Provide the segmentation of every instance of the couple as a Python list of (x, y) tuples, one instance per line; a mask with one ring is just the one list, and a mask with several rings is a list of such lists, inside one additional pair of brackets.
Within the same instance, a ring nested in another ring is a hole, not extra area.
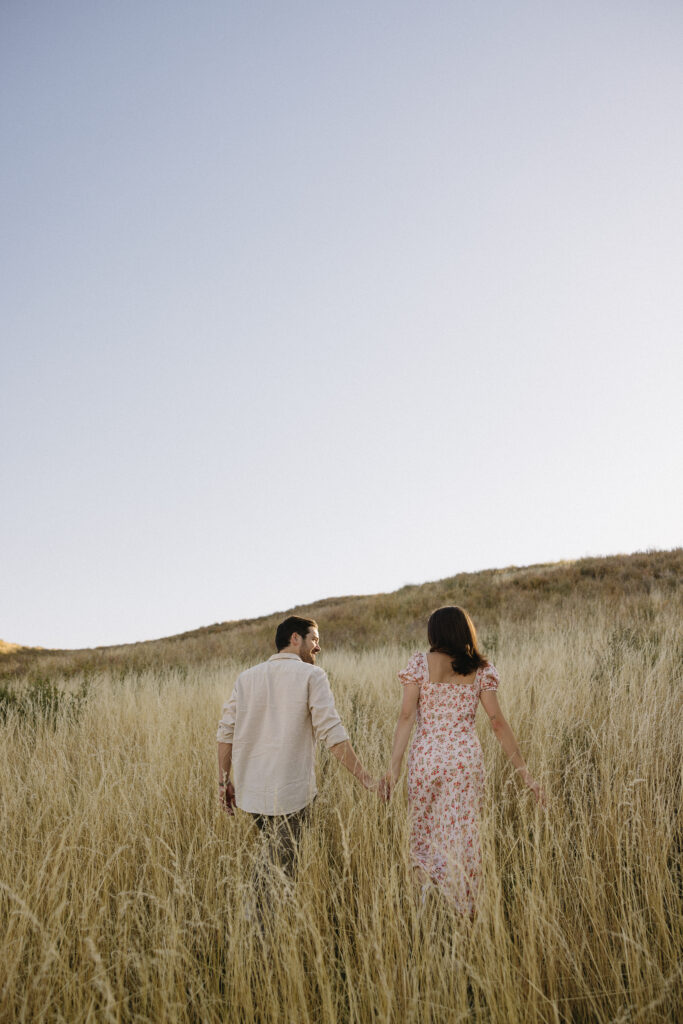
[[(399, 676), (404, 695), (394, 735), (390, 770), (381, 781), (370, 776), (354, 752), (338, 714), (326, 673), (314, 663), (321, 644), (316, 622), (293, 615), (279, 625), (275, 637), (277, 652), (268, 661), (241, 672), (223, 711), (217, 734), (220, 805), (231, 815), (236, 805), (252, 816), (258, 829), (266, 835), (271, 856), (289, 873), (293, 871), (300, 834), (317, 792), (314, 764), (316, 742), (324, 741), (334, 756), (368, 789), (389, 800), (399, 778), (402, 761), (414, 723), (418, 722), (409, 755), (408, 788), (411, 816), (410, 850), (418, 882), (424, 887), (434, 882), (462, 915), (473, 916), (481, 867), (479, 823), (484, 783), (483, 753), (473, 725), (480, 700), (502, 749), (540, 803), (544, 800), (540, 787), (527, 769), (512, 731), (502, 714), (496, 696), (499, 675), (479, 651), (474, 627), (467, 613), (459, 607), (443, 607), (431, 614), (428, 624), (429, 653), (415, 653)], [(233, 763), (238, 789), (229, 781)]]

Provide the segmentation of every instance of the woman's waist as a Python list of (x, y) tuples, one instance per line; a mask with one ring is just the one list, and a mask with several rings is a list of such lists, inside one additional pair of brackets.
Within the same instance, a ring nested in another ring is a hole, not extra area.
[(457, 773), (467, 770), (479, 773), (484, 773), (484, 758), (482, 748), (478, 741), (473, 743), (461, 744), (453, 742), (449, 743), (421, 742), (417, 738), (409, 751), (408, 764), (409, 774), (414, 776), (416, 772), (420, 775), (427, 775), (441, 774), (445, 771), (451, 770)]
[(432, 734), (465, 735), (476, 735), (474, 718), (471, 720), (442, 715), (421, 715), (416, 722), (416, 733)]
[(448, 750), (466, 748), (475, 748), (481, 751), (481, 745), (474, 727), (460, 727), (456, 728), (420, 728), (415, 731), (412, 747), (427, 749), (444, 749)]

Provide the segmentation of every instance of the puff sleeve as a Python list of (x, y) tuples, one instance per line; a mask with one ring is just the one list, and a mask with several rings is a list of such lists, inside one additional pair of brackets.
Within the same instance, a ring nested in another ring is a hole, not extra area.
[(416, 652), (411, 656), (405, 669), (398, 673), (398, 679), (402, 686), (406, 686), (411, 684), (420, 686), (425, 680), (425, 676), (426, 656), (420, 652)]
[(497, 691), (499, 684), (499, 676), (497, 671), (493, 665), (490, 664), (483, 668), (480, 680), (480, 689), (483, 691)]

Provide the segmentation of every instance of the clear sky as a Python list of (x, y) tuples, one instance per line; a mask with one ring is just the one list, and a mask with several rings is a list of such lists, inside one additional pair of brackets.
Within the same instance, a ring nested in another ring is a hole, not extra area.
[(1, 226), (0, 337), (0, 638), (29, 645), (73, 647), (137, 641), (339, 594), (378, 592), (472, 570), (681, 544), (681, 413), (683, 298), (683, 8), (679, 1), (403, 0), (117, 0), (5, 0), (0, 7)]

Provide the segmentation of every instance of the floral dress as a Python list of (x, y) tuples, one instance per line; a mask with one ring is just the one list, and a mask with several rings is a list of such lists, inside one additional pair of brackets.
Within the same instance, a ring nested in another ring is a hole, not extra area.
[(498, 689), (498, 674), (492, 664), (479, 669), (471, 684), (430, 682), (427, 655), (420, 652), (412, 655), (405, 670), (398, 674), (402, 685), (416, 684), (420, 687), (414, 736), (408, 759), (408, 791), (411, 813), (410, 851), (413, 861), (433, 879), (462, 913), (471, 916), (474, 911), (481, 868), (479, 821), (483, 798), (485, 776), (482, 750), (474, 725), (481, 691)]

